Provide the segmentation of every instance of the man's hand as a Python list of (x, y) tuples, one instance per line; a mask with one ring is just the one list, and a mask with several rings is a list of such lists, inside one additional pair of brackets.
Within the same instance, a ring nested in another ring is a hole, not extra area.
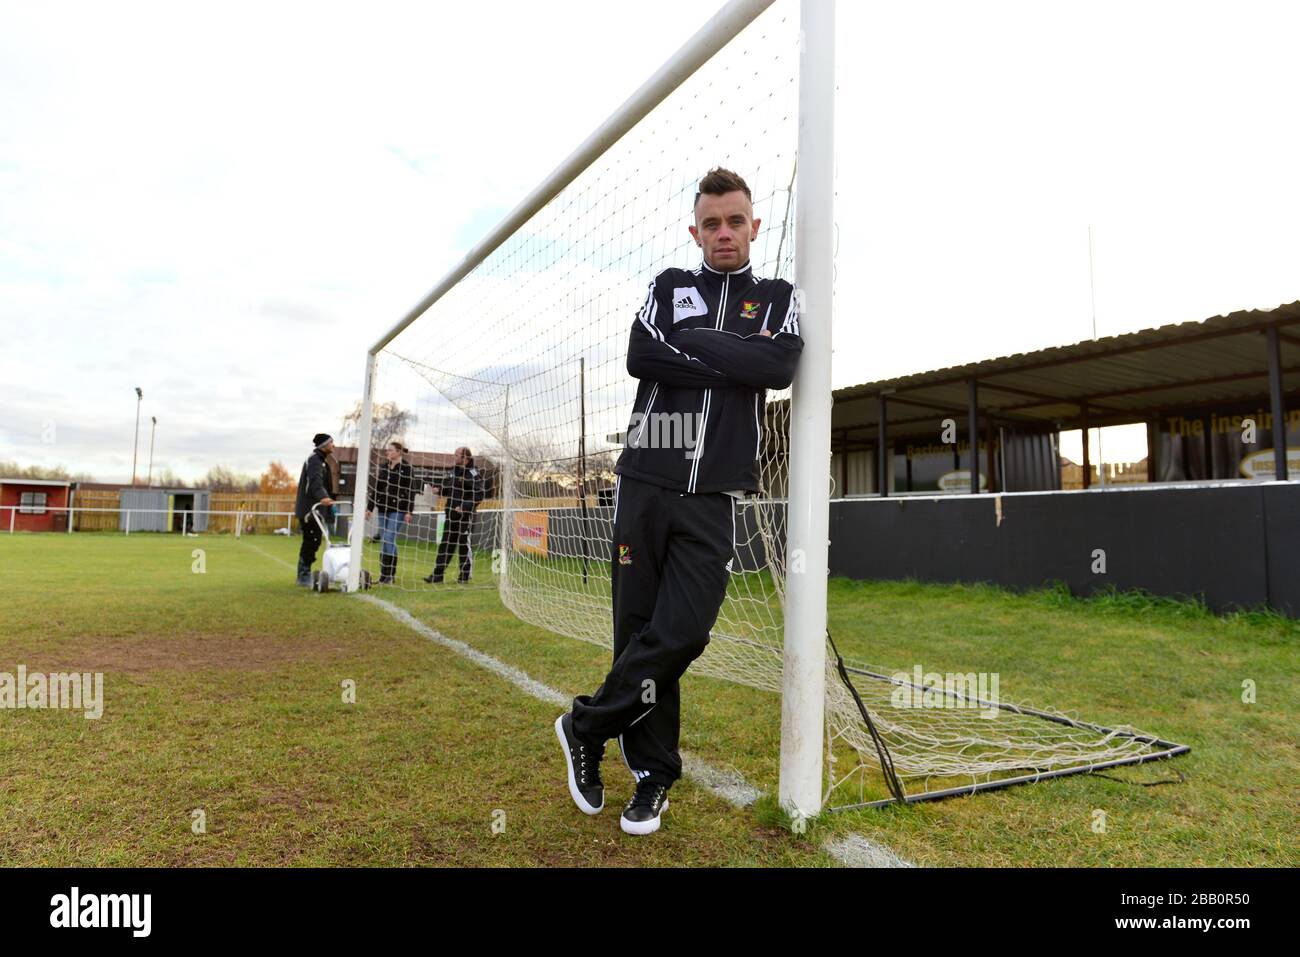
[(318, 504), (332, 506), (337, 503), (332, 498), (326, 497), (321, 500)]
[(371, 510), (366, 510), (365, 515), (366, 520), (367, 520), (371, 519), (372, 515), (373, 514)]
[(412, 518), (411, 513), (406, 513), (404, 516), (404, 522), (409, 524)]
[(765, 329), (759, 333), (760, 336), (772, 338), (772, 334), (769, 330)]

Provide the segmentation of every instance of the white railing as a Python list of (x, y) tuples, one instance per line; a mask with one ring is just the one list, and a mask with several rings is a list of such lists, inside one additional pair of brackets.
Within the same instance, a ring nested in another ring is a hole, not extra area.
[[(154, 531), (188, 534), (233, 534), (239, 538), (242, 534), (271, 531), (280, 534), (296, 534), (300, 526), (294, 512), (285, 511), (263, 511), (247, 509), (167, 509), (128, 507), (72, 506), (37, 506), (3, 505), (0, 509), (0, 534), (27, 531), (51, 531), (43, 521), (40, 528), (23, 528), (22, 516), (41, 518), (51, 513), (66, 513), (69, 519), (56, 529), (60, 533), (120, 532), (126, 534)], [(172, 528), (148, 528), (132, 516), (172, 514)], [(117, 523), (100, 522), (78, 528), (77, 517), (88, 515), (122, 515)], [(423, 518), (436, 520), (442, 509), (413, 509), (412, 514), (414, 521)], [(339, 518), (352, 521), (352, 503), (341, 500)], [(361, 522), (368, 536), (377, 532), (378, 523), (375, 518)], [(475, 514), (490, 515), (499, 512), (497, 508), (478, 508)], [(228, 520), (217, 522), (218, 528), (213, 528), (212, 518)], [(181, 521), (180, 529), (174, 526), (177, 516)]]
[[(293, 512), (248, 510), (170, 509), (123, 507), (74, 506), (38, 506), (8, 505), (0, 506), (0, 532), (53, 530), (53, 522), (48, 529), (45, 522), (22, 522), (23, 517), (38, 519), (62, 513), (67, 517), (58, 531), (67, 533), (120, 532), (125, 534), (149, 532), (178, 532), (185, 536), (203, 533), (240, 535), (257, 531), (259, 518), (272, 520), (273, 530), (283, 534), (293, 534), (298, 524)], [(77, 519), (89, 515), (119, 515), (117, 523), (91, 522), (77, 528)], [(171, 524), (142, 522), (132, 516), (171, 515)], [(217, 522), (213, 529), (213, 518), (230, 520)], [(175, 524), (177, 517), (181, 520), (179, 529)], [(30, 528), (38, 523), (41, 528)]]

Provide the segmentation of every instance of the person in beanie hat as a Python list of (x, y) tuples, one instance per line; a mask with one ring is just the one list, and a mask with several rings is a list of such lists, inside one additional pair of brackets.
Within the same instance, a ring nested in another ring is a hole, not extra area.
[(314, 519), (310, 518), (310, 512), (313, 506), (318, 504), (332, 506), (334, 501), (329, 492), (329, 478), (326, 457), (333, 451), (334, 445), (332, 437), (324, 433), (318, 433), (313, 438), (314, 451), (303, 464), (298, 485), (295, 513), (299, 521), (303, 538), (297, 568), (297, 585), (311, 587), (311, 568), (322, 541), (321, 529)]
[(382, 536), (380, 584), (394, 584), (398, 565), (398, 553), (396, 538), (401, 525), (411, 521), (415, 494), (415, 482), (411, 466), (401, 460), (407, 450), (400, 441), (391, 441), (385, 450), (386, 461), (376, 470), (367, 500), (366, 520), (377, 509), (379, 513), (379, 528)]

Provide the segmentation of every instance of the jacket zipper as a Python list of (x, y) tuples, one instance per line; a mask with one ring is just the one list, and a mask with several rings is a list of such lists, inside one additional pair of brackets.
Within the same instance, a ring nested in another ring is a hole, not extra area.
[[(697, 440), (694, 459), (688, 484), (688, 491), (695, 492), (697, 486), (699, 466), (702, 460), (702, 454), (708, 419), (708, 413), (711, 403), (711, 388), (706, 390), (705, 398), (701, 413), (701, 423)], [(724, 279), (724, 286), (718, 312), (718, 316), (715, 326), (715, 330), (722, 330), (728, 295), (730, 274), (725, 274)]]

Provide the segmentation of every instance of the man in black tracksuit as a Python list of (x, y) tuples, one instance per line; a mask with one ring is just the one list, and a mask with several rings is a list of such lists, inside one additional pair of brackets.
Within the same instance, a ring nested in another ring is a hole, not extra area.
[(789, 387), (801, 349), (796, 291), (788, 281), (755, 277), (749, 262), (749, 245), (759, 232), (747, 186), (734, 172), (714, 169), (701, 181), (691, 233), (704, 252), (704, 263), (695, 270), (669, 269), (656, 276), (632, 327), (627, 360), (628, 373), (640, 379), (624, 451), (619, 458), (611, 555), (614, 641), (614, 665), (595, 695), (579, 695), (555, 726), (565, 753), (571, 797), (584, 813), (597, 814), (605, 802), (599, 767), (607, 740), (615, 736), (638, 785), (619, 822), (625, 832), (644, 835), (658, 829), (668, 788), (680, 777), (678, 679), (705, 648), (725, 594), (732, 567), (737, 499), (757, 490), (765, 390)]
[(444, 535), (438, 549), (435, 567), (431, 575), (423, 579), (430, 584), (442, 583), (445, 569), (452, 556), (459, 550), (459, 574), (456, 582), (463, 584), (470, 582), (472, 567), (471, 545), (469, 541), (474, 511), (485, 495), (483, 475), (474, 464), (472, 454), (466, 447), (456, 449), (454, 470), (432, 490), (445, 497)]
[[(311, 568), (322, 541), (321, 528), (309, 514), (314, 505), (331, 506), (335, 503), (330, 492), (330, 479), (325, 459), (334, 449), (332, 437), (321, 432), (313, 437), (314, 450), (304, 463), (300, 474), (295, 509), (303, 538), (298, 561), (296, 583), (301, 586), (311, 587)], [(327, 515), (322, 515), (322, 521), (327, 520)]]

